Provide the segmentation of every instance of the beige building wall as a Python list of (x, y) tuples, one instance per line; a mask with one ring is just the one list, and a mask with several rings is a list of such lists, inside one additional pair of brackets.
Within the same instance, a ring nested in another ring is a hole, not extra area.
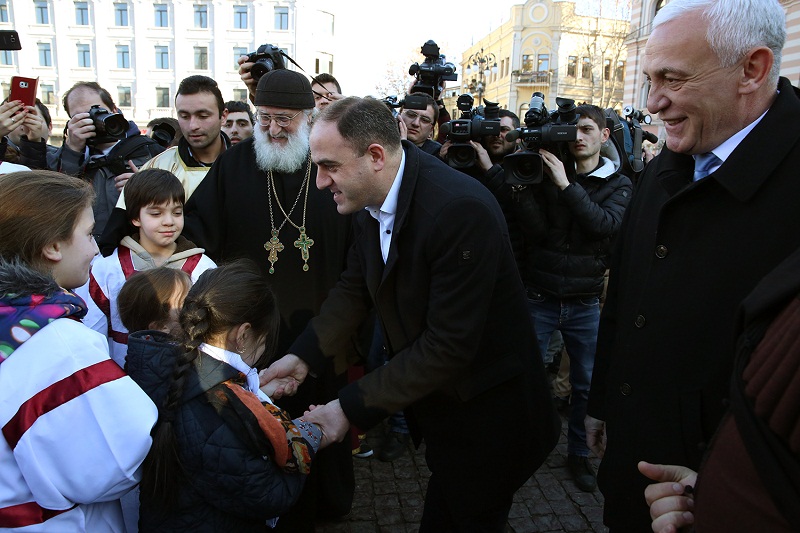
[[(467, 93), (474, 95), (476, 107), (481, 99), (499, 103), (501, 107), (512, 110), (522, 118), (534, 92), (544, 92), (547, 109), (554, 110), (556, 97), (572, 98), (578, 103), (587, 102), (606, 107), (622, 108), (624, 66), (627, 56), (623, 43), (624, 37), (628, 32), (628, 20), (599, 17), (588, 17), (575, 15), (575, 3), (568, 1), (529, 0), (523, 4), (512, 6), (509, 21), (482, 38), (462, 53), (461, 64), (460, 86), (448, 88), (445, 104), (450, 113), (454, 113), (456, 95)], [(487, 75), (473, 72), (467, 75), (466, 68), (478, 58), (485, 58), (484, 68), (497, 66), (497, 72)], [(588, 65), (585, 74), (581, 67), (585, 61)], [(606, 60), (611, 66), (607, 69), (603, 67)]]

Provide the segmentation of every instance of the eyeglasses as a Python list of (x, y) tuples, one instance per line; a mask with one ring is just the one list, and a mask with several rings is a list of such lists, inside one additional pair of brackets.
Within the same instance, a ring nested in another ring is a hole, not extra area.
[(406, 117), (412, 122), (418, 118), (422, 124), (427, 125), (432, 125), (434, 121), (430, 118), (422, 115), (414, 111), (410, 110), (404, 110), (402, 114)]
[(293, 119), (303, 112), (302, 109), (292, 116), (282, 115), (270, 115), (266, 113), (258, 112), (256, 114), (256, 119), (261, 126), (269, 127), (272, 121), (273, 121), (280, 127), (284, 128), (290, 125)]

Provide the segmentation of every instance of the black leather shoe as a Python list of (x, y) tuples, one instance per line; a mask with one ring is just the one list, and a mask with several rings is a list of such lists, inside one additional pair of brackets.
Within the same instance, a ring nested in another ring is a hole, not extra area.
[(587, 492), (593, 492), (596, 488), (596, 475), (587, 457), (570, 454), (567, 459), (567, 465), (570, 473), (574, 481), (580, 490)]
[(388, 431), (385, 437), (380, 451), (378, 455), (379, 460), (386, 462), (390, 462), (399, 458), (405, 453), (408, 448), (408, 444), (410, 440), (410, 435), (406, 433), (402, 433), (394, 431)]

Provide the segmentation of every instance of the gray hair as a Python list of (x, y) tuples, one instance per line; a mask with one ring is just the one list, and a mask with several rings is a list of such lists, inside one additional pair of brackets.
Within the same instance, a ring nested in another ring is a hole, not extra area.
[(740, 60), (752, 49), (759, 46), (766, 46), (773, 52), (774, 62), (769, 75), (770, 82), (776, 84), (779, 76), (782, 53), (786, 38), (785, 12), (777, 0), (673, 0), (660, 10), (653, 20), (651, 29), (690, 12), (701, 11), (701, 15), (708, 24), (706, 39), (723, 67), (730, 67)]

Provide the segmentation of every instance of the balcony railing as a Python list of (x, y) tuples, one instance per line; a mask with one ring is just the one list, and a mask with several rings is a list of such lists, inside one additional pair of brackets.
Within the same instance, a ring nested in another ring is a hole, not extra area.
[(512, 77), (517, 84), (524, 84), (549, 86), (551, 79), (551, 71), (512, 71)]

